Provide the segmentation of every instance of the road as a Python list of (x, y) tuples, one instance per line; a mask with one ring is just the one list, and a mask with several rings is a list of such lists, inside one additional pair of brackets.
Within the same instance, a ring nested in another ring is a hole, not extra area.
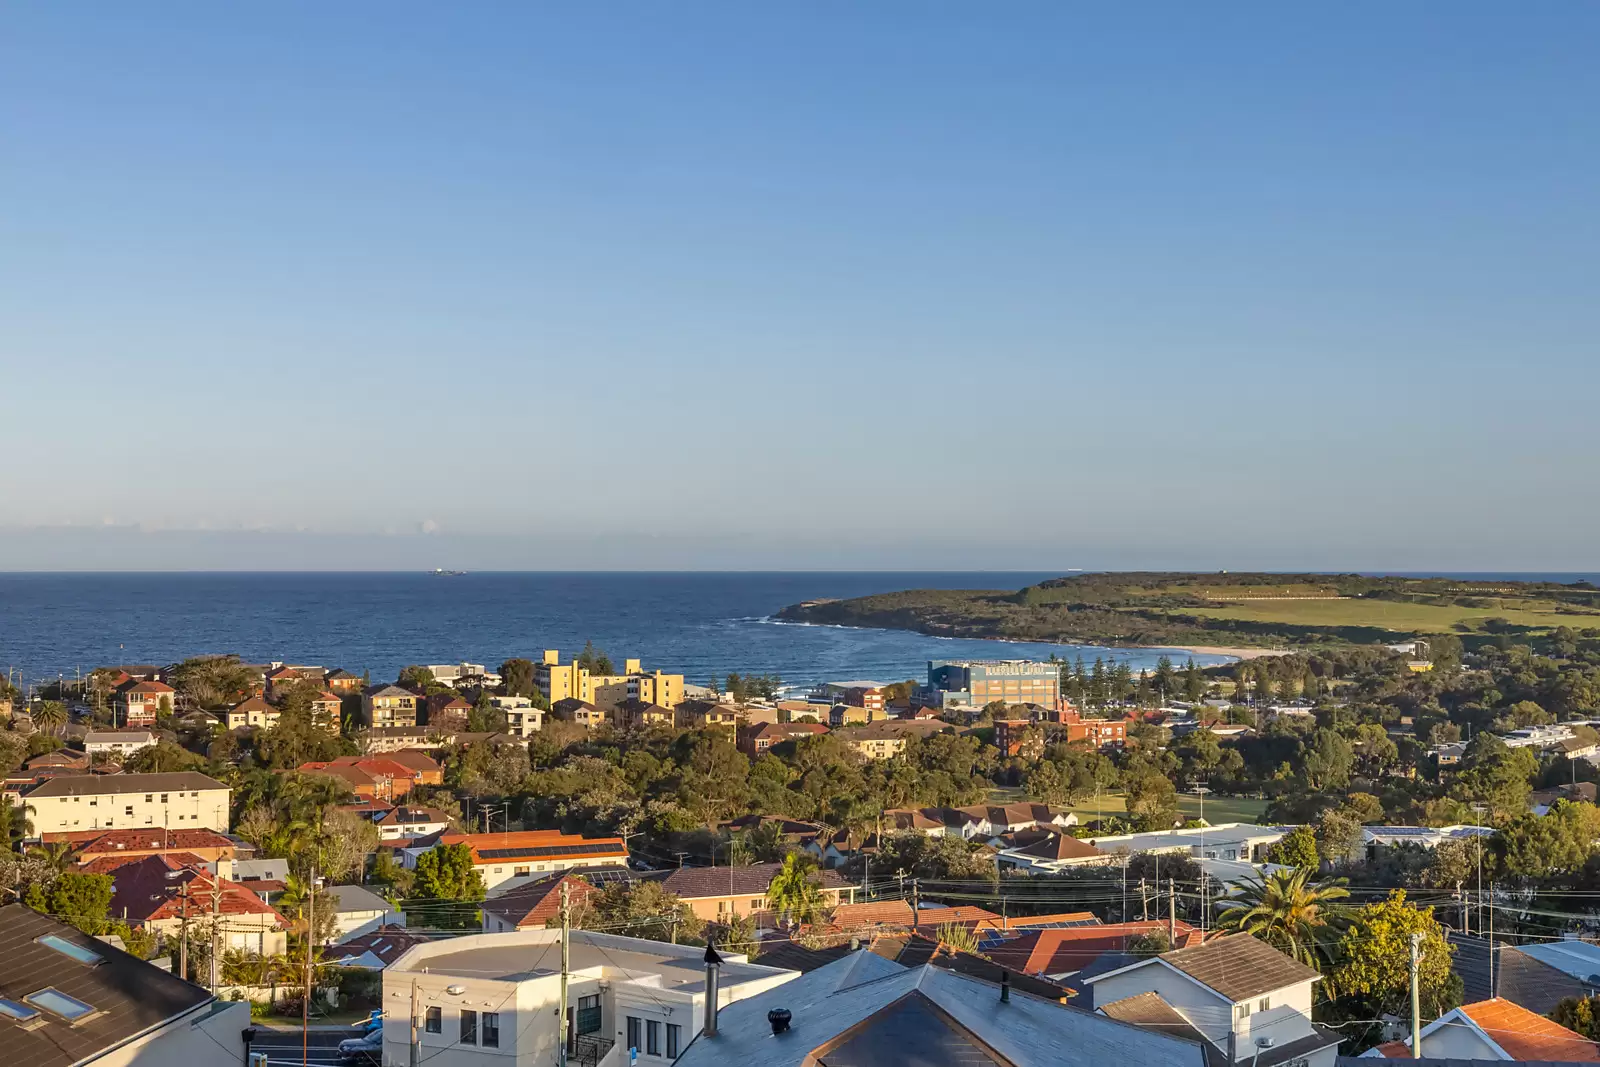
[(306, 1055), (302, 1059), (302, 1036), (300, 1030), (274, 1029), (257, 1026), (257, 1035), (251, 1046), (251, 1051), (268, 1053), (270, 1067), (311, 1066), (326, 1067), (340, 1062), (336, 1051), (340, 1040), (361, 1036), (362, 1030), (357, 1027), (317, 1029), (310, 1030)]

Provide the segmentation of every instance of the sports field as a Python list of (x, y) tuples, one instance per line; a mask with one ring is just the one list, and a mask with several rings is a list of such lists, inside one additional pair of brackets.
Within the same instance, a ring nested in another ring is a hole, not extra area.
[[(1266, 800), (1251, 798), (1218, 797), (1206, 795), (1204, 806), (1204, 817), (1208, 823), (1215, 824), (1230, 822), (1256, 823), (1268, 804)], [(1097, 816), (1124, 815), (1126, 810), (1124, 800), (1120, 793), (1100, 796), (1098, 808), (1093, 798), (1070, 809), (1083, 821), (1094, 820)], [(1192, 795), (1180, 795), (1180, 812), (1186, 817), (1199, 817), (1201, 808), (1199, 798)]]

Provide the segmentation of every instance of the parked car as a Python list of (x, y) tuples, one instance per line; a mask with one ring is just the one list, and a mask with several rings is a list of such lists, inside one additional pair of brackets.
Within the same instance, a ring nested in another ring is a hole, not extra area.
[(379, 1063), (382, 1057), (383, 1033), (381, 1019), (369, 1028), (362, 1037), (346, 1039), (338, 1043), (337, 1052), (341, 1063)]

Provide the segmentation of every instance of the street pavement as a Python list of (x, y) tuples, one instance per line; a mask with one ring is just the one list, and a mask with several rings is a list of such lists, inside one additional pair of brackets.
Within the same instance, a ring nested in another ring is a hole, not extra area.
[(327, 1067), (341, 1062), (337, 1054), (337, 1045), (344, 1039), (362, 1036), (361, 1027), (311, 1028), (307, 1038), (308, 1049), (302, 1057), (302, 1033), (297, 1029), (276, 1029), (256, 1026), (257, 1034), (250, 1047), (252, 1052), (268, 1052), (270, 1067), (313, 1067)]

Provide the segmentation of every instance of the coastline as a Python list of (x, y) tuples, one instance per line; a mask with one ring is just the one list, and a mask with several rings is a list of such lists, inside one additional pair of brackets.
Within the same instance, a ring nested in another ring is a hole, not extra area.
[(1260, 658), (1290, 655), (1292, 650), (1242, 647), (1196, 645), (1164, 645), (1162, 646), (1129, 646), (1133, 647), (1158, 647), (1199, 654), (1228, 656), (1238, 660), (1251, 660)]

